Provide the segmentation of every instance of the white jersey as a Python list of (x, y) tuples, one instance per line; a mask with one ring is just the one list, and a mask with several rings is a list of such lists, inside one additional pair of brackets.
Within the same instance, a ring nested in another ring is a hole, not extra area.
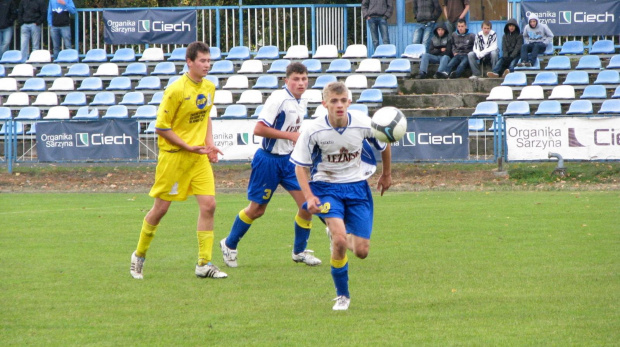
[[(369, 117), (348, 113), (349, 122), (345, 128), (333, 128), (329, 123), (327, 115), (310, 121), (304, 127), (291, 156), (291, 161), (297, 165), (310, 167), (312, 181), (319, 181), (335, 183), (345, 183), (362, 181), (370, 176), (361, 167), (365, 139), (374, 139)], [(384, 150), (387, 145), (380, 143), (380, 150)]]
[[(285, 88), (274, 91), (268, 98), (258, 118), (259, 121), (272, 128), (283, 131), (292, 132), (298, 132), (302, 122), (307, 112), (307, 99), (297, 99)], [(260, 147), (271, 154), (286, 155), (291, 153), (294, 146), (292, 141), (283, 139), (266, 138), (265, 136)]]

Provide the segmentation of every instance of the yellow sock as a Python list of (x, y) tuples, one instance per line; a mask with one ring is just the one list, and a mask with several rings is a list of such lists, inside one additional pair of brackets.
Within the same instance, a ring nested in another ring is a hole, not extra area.
[(141, 257), (145, 257), (146, 253), (148, 250), (157, 229), (158, 225), (153, 226), (148, 223), (145, 218), (143, 223), (136, 251), (136, 256)]
[(346, 254), (342, 260), (336, 260), (332, 258), (330, 261), (330, 264), (335, 268), (340, 268), (344, 267), (347, 263), (348, 262), (348, 258)]
[(199, 248), (198, 258), (198, 265), (202, 266), (209, 263), (212, 258), (212, 250), (214, 238), (214, 235), (213, 231), (197, 231), (197, 235)]

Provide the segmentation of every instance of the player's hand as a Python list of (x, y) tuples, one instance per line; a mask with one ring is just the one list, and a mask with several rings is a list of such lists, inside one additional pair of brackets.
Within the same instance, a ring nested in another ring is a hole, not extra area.
[(381, 191), (380, 192), (381, 196), (383, 196), (384, 192), (389, 189), (392, 183), (391, 175), (386, 175), (382, 174), (379, 178), (377, 186), (377, 189)]
[(291, 132), (290, 135), (291, 138), (290, 139), (293, 143), (295, 145), (300, 135), (300, 133), (298, 132)]
[(315, 196), (313, 196), (307, 200), (307, 209), (309, 213), (315, 214), (319, 213), (321, 210), (321, 203), (319, 199)]
[(220, 149), (213, 145), (208, 145), (207, 147), (206, 145), (207, 152), (208, 153), (206, 153), (210, 161), (210, 162), (215, 163), (219, 161), (218, 154), (218, 153), (222, 155), (224, 154)]

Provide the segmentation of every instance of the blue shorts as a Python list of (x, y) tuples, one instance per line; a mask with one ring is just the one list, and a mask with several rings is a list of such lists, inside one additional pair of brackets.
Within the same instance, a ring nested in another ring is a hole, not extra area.
[(279, 185), (288, 191), (301, 190), (295, 174), (295, 165), (289, 161), (290, 155), (281, 155), (271, 154), (259, 148), (256, 152), (252, 161), (252, 170), (248, 186), (248, 200), (261, 204), (267, 204)]
[[(309, 182), (313, 194), (320, 200), (322, 208), (321, 212), (317, 214), (321, 219), (328, 218), (339, 218), (343, 220), (346, 228), (346, 232), (365, 239), (370, 239), (372, 231), (373, 219), (373, 200), (370, 188), (366, 181), (358, 181), (360, 182), (345, 183)], [(307, 207), (305, 202), (303, 208)]]

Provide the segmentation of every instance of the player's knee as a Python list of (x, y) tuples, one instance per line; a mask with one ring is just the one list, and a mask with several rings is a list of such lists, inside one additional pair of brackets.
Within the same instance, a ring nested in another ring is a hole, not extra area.
[(369, 252), (369, 251), (368, 247), (359, 247), (361, 248), (356, 248), (354, 254), (355, 252), (356, 257), (361, 258), (359, 259), (364, 259), (368, 256)]
[(347, 242), (346, 235), (332, 235), (332, 241), (334, 250), (338, 253), (346, 253), (347, 247)]
[(250, 219), (255, 220), (261, 217), (265, 214), (266, 209), (266, 205), (256, 205), (252, 204), (247, 208), (245, 209), (245, 213)]
[(216, 207), (216, 203), (215, 200), (201, 204), (200, 207), (200, 213), (204, 215), (213, 215), (215, 211)]

